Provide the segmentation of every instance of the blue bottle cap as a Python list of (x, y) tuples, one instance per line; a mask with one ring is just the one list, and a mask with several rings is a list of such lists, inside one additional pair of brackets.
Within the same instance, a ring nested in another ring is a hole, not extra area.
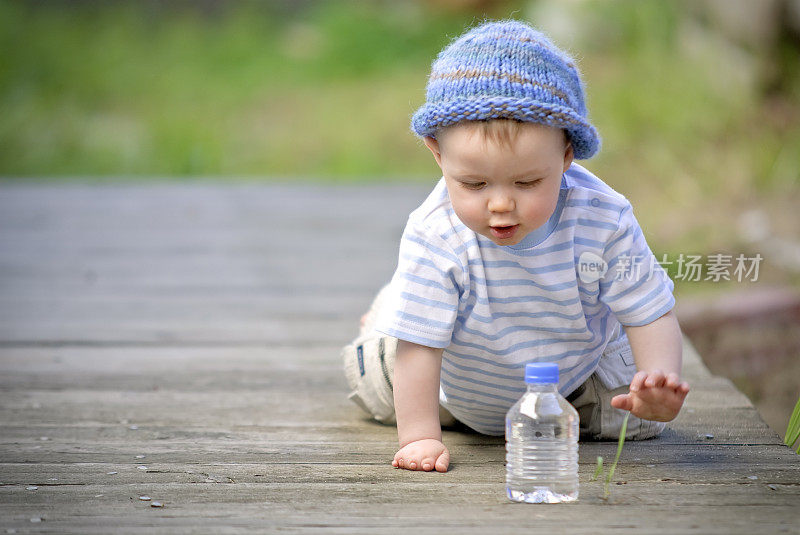
[(547, 363), (527, 363), (525, 371), (525, 382), (529, 384), (534, 383), (559, 383), (559, 369), (556, 363), (549, 362)]

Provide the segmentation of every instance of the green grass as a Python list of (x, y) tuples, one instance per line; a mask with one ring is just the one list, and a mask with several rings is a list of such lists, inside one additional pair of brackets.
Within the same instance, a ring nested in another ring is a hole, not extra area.
[(795, 448), (795, 444), (797, 443), (796, 453), (800, 454), (800, 399), (798, 399), (790, 418), (784, 438), (784, 443), (791, 448)]
[[(76, 175), (259, 176), (321, 177), (335, 180), (370, 179), (380, 176), (429, 177), (437, 172), (432, 160), (408, 130), (408, 118), (424, 99), (424, 87), (430, 63), (442, 46), (485, 14), (475, 11), (449, 11), (414, 2), (400, 3), (319, 1), (296, 7), (275, 3), (235, 2), (209, 15), (198, 9), (158, 9), (153, 3), (55, 4), (48, 6), (0, 0), (0, 46), (7, 51), (0, 60), (0, 176)], [(753, 88), (735, 78), (738, 64), (725, 65), (715, 49), (685, 47), (683, 4), (651, 1), (612, 3), (588, 2), (582, 9), (585, 19), (602, 28), (576, 44), (587, 83), (591, 115), (604, 137), (604, 152), (591, 165), (623, 189), (636, 191), (642, 175), (648, 176), (649, 189), (641, 195), (664, 196), (678, 202), (734, 185), (770, 187), (796, 180), (800, 134), (786, 135), (765, 119)], [(535, 2), (503, 1), (491, 15), (524, 17)]]
[(280, 13), (266, 3), (237, 2), (217, 16), (204, 17), (196, 11), (149, 11), (134, 4), (113, 3), (103, 7), (57, 5), (35, 9), (3, 0), (0, 5), (0, 46), (14, 54), (4, 54), (0, 71), (0, 104), (5, 115), (0, 128), (0, 175), (279, 175), (341, 177), (405, 174), (404, 158), (418, 147), (407, 131), (406, 116), (424, 84), (431, 55), (445, 42), (447, 34), (460, 33), (462, 20), (441, 15), (416, 25), (415, 13), (374, 3), (315, 2), (299, 13)]
[[(604, 480), (604, 489), (602, 499), (608, 500), (610, 493), (610, 486), (622, 451), (626, 436), (628, 420), (631, 412), (627, 412), (622, 423), (618, 440), (618, 446), (614, 460)], [(594, 481), (602, 475), (604, 470), (604, 462), (602, 457), (598, 455), (596, 469), (590, 481)]]

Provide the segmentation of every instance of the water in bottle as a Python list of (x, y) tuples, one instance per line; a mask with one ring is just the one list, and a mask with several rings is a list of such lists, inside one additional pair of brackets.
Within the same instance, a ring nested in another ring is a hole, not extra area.
[(575, 501), (578, 497), (578, 445), (579, 419), (577, 411), (558, 392), (558, 366), (554, 363), (529, 363), (526, 367), (525, 379), (528, 390), (508, 412), (506, 418), (506, 488), (509, 499), (519, 502), (536, 503), (558, 503)]

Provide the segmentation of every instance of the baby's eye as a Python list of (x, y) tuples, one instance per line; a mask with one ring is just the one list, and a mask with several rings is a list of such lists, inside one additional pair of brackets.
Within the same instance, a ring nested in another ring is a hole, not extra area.
[(537, 180), (527, 181), (520, 181), (516, 183), (518, 186), (523, 187), (532, 187), (538, 185), (541, 181), (541, 179), (535, 179)]
[(462, 182), (462, 184), (465, 188), (474, 190), (478, 190), (482, 188), (485, 184), (485, 182)]

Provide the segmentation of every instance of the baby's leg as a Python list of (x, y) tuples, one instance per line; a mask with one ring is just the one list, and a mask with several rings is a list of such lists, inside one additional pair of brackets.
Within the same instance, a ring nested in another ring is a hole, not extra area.
[[(397, 343), (397, 339), (375, 331), (374, 327), (381, 309), (385, 306), (388, 289), (387, 284), (378, 293), (366, 314), (362, 315), (359, 336), (350, 344), (344, 347), (341, 353), (344, 363), (345, 372), (351, 392), (349, 398), (371, 416), (382, 423), (395, 424), (393, 397), (393, 374)], [(455, 424), (455, 419), (447, 410), (440, 406), (440, 421), (443, 426)]]
[(388, 295), (389, 285), (387, 284), (380, 289), (373, 301), (369, 309), (361, 318), (361, 323), (359, 336), (363, 336), (373, 331), (376, 322), (379, 314), (385, 305), (387, 296)]
[[(596, 374), (592, 374), (586, 382), (567, 397), (568, 401), (578, 410), (580, 421), (580, 440), (617, 440), (621, 429), (624, 418), (628, 412), (612, 407), (610, 401), (615, 395), (628, 393), (628, 385), (609, 390)], [(631, 414), (628, 420), (626, 431), (626, 440), (643, 440), (656, 437), (665, 429), (666, 423), (641, 419)]]
[(359, 337), (342, 349), (341, 354), (343, 359), (345, 375), (351, 391), (348, 397), (372, 417), (382, 423), (391, 424), (395, 423), (392, 385), (394, 358), (398, 339), (386, 336), (373, 334)]

